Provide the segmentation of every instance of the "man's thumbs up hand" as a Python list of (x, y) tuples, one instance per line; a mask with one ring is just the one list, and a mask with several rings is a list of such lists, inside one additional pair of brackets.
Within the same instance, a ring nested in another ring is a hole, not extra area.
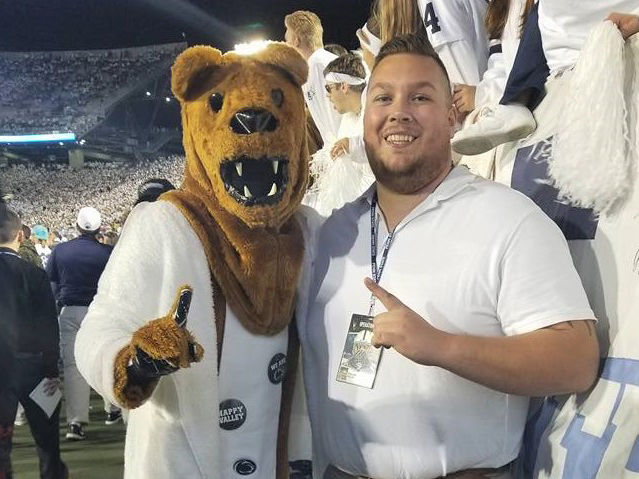
[(192, 297), (192, 288), (183, 285), (178, 291), (170, 312), (164, 317), (151, 321), (134, 333), (131, 345), (134, 349), (131, 362), (127, 368), (129, 379), (134, 382), (146, 382), (174, 372), (181, 368), (189, 367), (190, 363), (200, 361), (203, 355), (203, 350), (186, 328), (189, 309)]
[(383, 304), (388, 311), (375, 316), (373, 322), (373, 337), (372, 342), (375, 347), (383, 346), (387, 348), (391, 347), (404, 356), (420, 364), (427, 365), (437, 365), (441, 353), (445, 351), (445, 345), (448, 334), (433, 327), (429, 322), (403, 303), (395, 296), (384, 289), (368, 277), (364, 281), (366, 286), (377, 299)]

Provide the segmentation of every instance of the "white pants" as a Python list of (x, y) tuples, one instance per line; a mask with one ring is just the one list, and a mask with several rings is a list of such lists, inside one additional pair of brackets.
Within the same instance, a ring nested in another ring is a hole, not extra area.
[[(60, 339), (60, 347), (64, 370), (64, 388), (67, 423), (89, 423), (89, 415), (90, 387), (77, 369), (74, 353), (76, 335), (89, 308), (85, 306), (64, 306), (61, 311), (59, 317)], [(117, 407), (104, 399), (104, 409), (106, 413), (118, 411)]]

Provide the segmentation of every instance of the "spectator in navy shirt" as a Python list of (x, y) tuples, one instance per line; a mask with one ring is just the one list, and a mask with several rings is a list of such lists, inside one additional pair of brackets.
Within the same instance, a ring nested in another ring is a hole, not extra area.
[[(75, 239), (57, 246), (53, 251), (46, 266), (46, 270), (55, 292), (56, 298), (61, 309), (59, 317), (60, 335), (60, 347), (63, 361), (68, 429), (66, 436), (67, 440), (82, 440), (86, 437), (83, 428), (88, 422), (90, 388), (77, 369), (74, 354), (74, 348), (76, 335), (97, 290), (97, 284), (112, 251), (112, 247), (98, 242), (97, 235), (101, 226), (101, 215), (94, 207), (84, 207), (78, 212), (77, 225), (80, 235)], [(112, 424), (122, 419), (120, 410), (105, 400), (104, 405), (107, 414), (106, 423)]]

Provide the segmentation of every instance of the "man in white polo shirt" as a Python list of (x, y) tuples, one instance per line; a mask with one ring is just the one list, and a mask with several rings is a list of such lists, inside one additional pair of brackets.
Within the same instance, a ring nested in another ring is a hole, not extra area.
[(436, 53), (417, 35), (393, 38), (381, 49), (371, 76), (364, 119), (364, 136), (367, 154), (377, 181), (365, 195), (334, 212), (317, 233), (308, 303), (302, 302), (298, 312), (308, 404), (313, 432), (314, 478), (428, 479), (442, 476), (510, 478), (508, 465), (518, 454), (530, 396), (585, 390), (594, 382), (598, 360), (598, 348), (592, 325), (593, 317), (561, 232), (532, 201), (510, 188), (475, 177), (462, 167), (452, 167), (450, 145), (455, 119), (448, 77)]

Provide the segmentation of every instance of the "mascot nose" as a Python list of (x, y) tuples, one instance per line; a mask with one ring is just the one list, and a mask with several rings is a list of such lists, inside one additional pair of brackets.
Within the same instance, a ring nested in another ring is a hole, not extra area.
[(245, 108), (235, 113), (232, 118), (230, 124), (231, 129), (236, 133), (246, 135), (261, 132), (273, 132), (277, 127), (277, 120), (268, 110), (257, 108)]

